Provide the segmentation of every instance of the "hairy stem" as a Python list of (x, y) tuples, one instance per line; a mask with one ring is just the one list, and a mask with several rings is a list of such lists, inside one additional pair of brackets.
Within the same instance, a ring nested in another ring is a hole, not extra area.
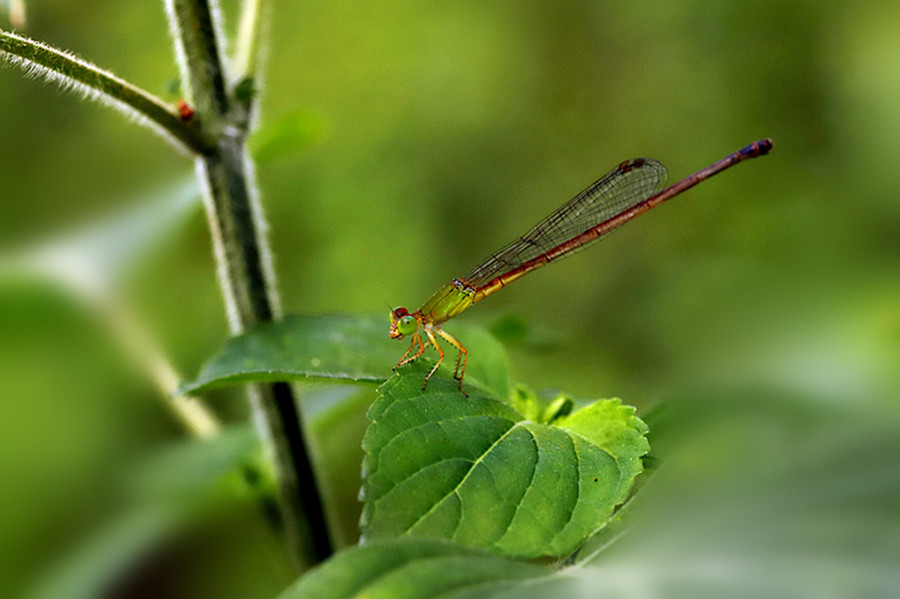
[[(252, 75), (256, 60), (262, 0), (247, 0), (243, 13), (239, 63), (242, 79), (233, 90), (239, 101), (233, 100), (221, 54), (218, 7), (214, 0), (165, 0), (179, 63), (181, 80), (191, 111), (177, 112), (157, 97), (74, 55), (0, 29), (0, 59), (22, 67), (26, 73), (44, 77), (94, 100), (100, 100), (173, 139), (195, 156), (197, 171), (204, 188), (204, 198), (219, 268), (219, 276), (233, 334), (256, 323), (281, 317), (262, 211), (255, 190), (253, 165), (244, 145), (249, 131), (254, 100)], [(251, 386), (248, 391), (255, 417), (272, 452), (278, 473), (281, 516), (289, 546), (294, 556), (312, 564), (332, 554), (321, 497), (315, 479), (293, 388), (284, 383)], [(184, 413), (200, 435), (212, 432), (217, 423), (181, 397), (172, 406)], [(169, 379), (172, 373), (164, 368), (159, 371), (162, 379)]]
[[(252, 160), (246, 150), (250, 106), (246, 101), (236, 102), (231, 97), (218, 43), (219, 17), (216, 5), (205, 0), (166, 0), (186, 93), (194, 104), (203, 130), (218, 140), (214, 148), (196, 157), (197, 172), (204, 185), (204, 200), (219, 270), (219, 275), (232, 333), (240, 333), (253, 324), (280, 318), (280, 308), (266, 235), (265, 221), (256, 190)], [(325, 523), (324, 506), (315, 479), (297, 402), (291, 387), (285, 383), (248, 385), (248, 394), (255, 419), (275, 464), (278, 477), (281, 517), (290, 551), (299, 561), (315, 563), (328, 557), (333, 550)]]
[(121, 79), (115, 75), (69, 53), (12, 33), (0, 30), (0, 58), (23, 68), (27, 73), (60, 83), (64, 87), (72, 89), (91, 99), (102, 101), (118, 109), (139, 122), (150, 125), (172, 138), (193, 152), (204, 152), (210, 144), (193, 123), (183, 122), (176, 111), (154, 95)]
[(218, 134), (217, 125), (221, 126), (228, 111), (228, 97), (226, 91), (226, 78), (218, 44), (219, 35), (215, 29), (218, 19), (206, 1), (194, 0), (165, 0), (171, 29), (176, 41), (176, 49), (182, 80), (183, 91), (186, 97), (194, 106), (204, 128), (211, 133)]

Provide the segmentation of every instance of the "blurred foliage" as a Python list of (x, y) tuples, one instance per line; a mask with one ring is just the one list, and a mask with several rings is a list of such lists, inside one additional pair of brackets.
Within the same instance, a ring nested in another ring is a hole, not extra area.
[[(517, 2), (276, 3), (269, 31), (259, 133), (252, 142), (287, 312), (386, 312), (388, 304), (413, 306), (453, 276), (459, 276), (624, 158), (658, 157), (677, 179), (764, 135), (776, 140), (774, 154), (727, 172), (629, 225), (598, 247), (531, 276), (464, 314), (463, 320), (491, 325), (512, 340), (511, 378), (539, 387), (565, 388), (577, 396), (618, 396), (645, 409), (661, 397), (720, 389), (775, 388), (809, 397), (812, 406), (852, 406), (869, 415), (856, 433), (865, 440), (868, 423), (896, 416), (900, 386), (900, 176), (893, 147), (900, 131), (900, 4), (886, 0), (803, 2)], [(122, 506), (117, 482), (160, 443), (181, 438), (146, 375), (124, 358), (100, 315), (49, 283), (5, 277), (0, 285), (0, 472), (6, 485), (0, 504), (0, 587), (13, 596)], [(0, 68), (0, 256), (68, 236), (69, 231), (145, 201), (147, 190), (175, 189), (193, 167), (160, 140), (103, 109)], [(196, 214), (115, 287), (182, 371), (191, 375), (225, 342), (226, 328), (204, 221)], [(74, 52), (174, 102), (172, 49), (160, 3), (46, 1), (29, 4), (27, 34)], [(180, 536), (144, 576), (177, 571), (162, 596), (183, 582), (199, 596), (267, 596), (288, 584), (289, 567), (254, 509), (243, 509)], [(320, 433), (320, 458), (339, 456), (328, 476), (344, 515), (355, 502), (365, 397), (353, 391), (320, 418), (330, 426), (346, 421), (342, 439)], [(234, 391), (209, 393), (227, 422), (244, 422), (246, 409)], [(223, 3), (230, 30), (236, 25), (237, 1)], [(352, 518), (344, 516), (342, 541), (353, 542)], [(730, 465), (727, 461), (700, 469), (706, 476)], [(819, 521), (828, 530), (836, 511), (825, 511)], [(881, 511), (860, 530), (877, 531)], [(883, 444), (887, 458), (897, 458), (895, 445)]]
[(520, 584), (534, 584), (534, 579), (550, 574), (549, 570), (536, 565), (512, 561), (499, 556), (444, 542), (408, 538), (394, 543), (370, 543), (350, 551), (290, 587), (279, 599), (340, 599), (354, 597), (431, 597), (452, 593), (475, 599), (515, 589)]

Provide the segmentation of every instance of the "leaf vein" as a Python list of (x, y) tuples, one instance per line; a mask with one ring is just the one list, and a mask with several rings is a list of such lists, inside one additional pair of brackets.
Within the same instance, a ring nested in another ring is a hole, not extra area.
[(516, 503), (515, 509), (504, 527), (504, 531), (499, 538), (495, 539), (492, 544), (495, 546), (508, 534), (513, 521), (521, 509), (523, 509), (523, 502), (528, 491), (533, 485), (537, 470), (538, 465), (541, 459), (541, 452), (534, 434), (528, 427), (523, 427), (532, 439), (535, 449), (536, 458), (532, 470), (531, 476), (520, 498)]
[(452, 418), (447, 418), (429, 421), (409, 428), (402, 429), (382, 446), (378, 452), (378, 457), (394, 443), (398, 440), (400, 436), (408, 433), (412, 433), (433, 425), (440, 425), (445, 423), (456, 422), (474, 418), (494, 418), (506, 421), (512, 425), (516, 422), (499, 416), (471, 414)]
[(459, 490), (469, 477), (474, 470), (492, 450), (510, 435), (513, 430), (522, 425), (528, 423), (528, 421), (521, 421), (515, 423), (506, 431), (489, 447), (473, 461), (471, 466), (465, 475), (455, 487), (418, 518), (405, 530), (409, 531), (441, 505), (447, 498), (454, 494), (458, 494)]
[(577, 469), (577, 485), (575, 502), (569, 513), (568, 518), (565, 523), (560, 525), (556, 534), (550, 542), (551, 545), (554, 539), (558, 539), (573, 521), (575, 513), (581, 500), (582, 483), (584, 478), (582, 474), (582, 460), (577, 445), (572, 437), (576, 436), (588, 442), (586, 438), (571, 431), (566, 430), (572, 443), (572, 449), (575, 456)]

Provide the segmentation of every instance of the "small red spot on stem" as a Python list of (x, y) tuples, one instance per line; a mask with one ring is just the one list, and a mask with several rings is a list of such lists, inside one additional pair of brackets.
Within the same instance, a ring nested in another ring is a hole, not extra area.
[(193, 107), (192, 107), (183, 100), (179, 100), (176, 105), (178, 110), (180, 119), (184, 122), (189, 122), (194, 117), (195, 111)]

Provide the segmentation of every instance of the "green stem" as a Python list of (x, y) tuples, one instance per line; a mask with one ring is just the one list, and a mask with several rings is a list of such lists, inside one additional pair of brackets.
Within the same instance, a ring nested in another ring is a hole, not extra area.
[[(219, 276), (232, 333), (236, 334), (257, 323), (280, 318), (280, 309), (262, 209), (256, 191), (252, 161), (246, 150), (250, 104), (243, 101), (235, 102), (228, 95), (227, 80), (217, 43), (218, 13), (215, 5), (203, 0), (165, 0), (175, 40), (185, 92), (193, 101), (203, 130), (219, 139), (214, 148), (196, 158), (198, 176), (203, 180), (205, 204), (219, 270)], [(322, 501), (314, 475), (297, 401), (289, 384), (276, 383), (247, 386), (253, 414), (275, 463), (278, 479), (281, 516), (289, 549), (298, 560), (314, 564), (333, 553)]]
[(178, 56), (184, 95), (195, 108), (205, 129), (214, 134), (219, 134), (229, 107), (228, 97), (226, 91), (226, 80), (217, 40), (218, 36), (215, 30), (216, 22), (207, 2), (198, 0), (166, 0), (166, 5), (173, 36), (176, 40), (176, 52)]
[(204, 152), (210, 145), (209, 139), (205, 138), (195, 124), (183, 122), (176, 111), (154, 95), (123, 80), (111, 73), (66, 52), (12, 33), (0, 30), (0, 58), (19, 66), (31, 74), (36, 74), (82, 93), (88, 98), (103, 101), (121, 110), (141, 122), (152, 125), (158, 130), (171, 137), (190, 150), (196, 153)]

